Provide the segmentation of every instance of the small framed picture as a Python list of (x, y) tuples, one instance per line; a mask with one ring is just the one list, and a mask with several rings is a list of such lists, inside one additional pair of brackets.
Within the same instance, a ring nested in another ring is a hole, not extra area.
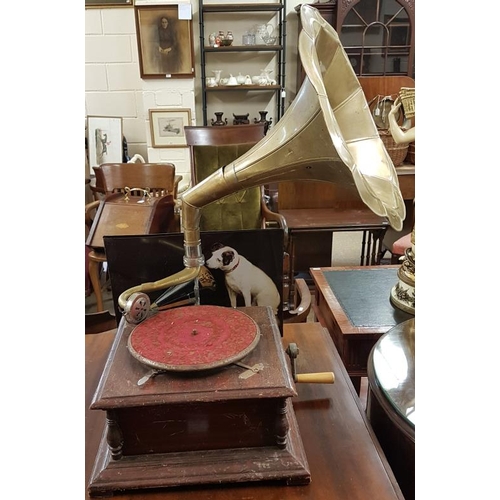
[(123, 142), (122, 121), (122, 117), (87, 116), (87, 134), (89, 157), (89, 166), (91, 167), (100, 165), (104, 163), (116, 162), (121, 163), (123, 159)]
[(191, 124), (191, 109), (150, 109), (149, 113), (152, 147), (157, 148), (187, 147), (186, 137), (185, 136), (184, 127)]
[(139, 6), (135, 5), (135, 11), (136, 29), (138, 46), (139, 60), (141, 78), (194, 78), (194, 55), (192, 25), (192, 20), (178, 19), (178, 5), (155, 5)]

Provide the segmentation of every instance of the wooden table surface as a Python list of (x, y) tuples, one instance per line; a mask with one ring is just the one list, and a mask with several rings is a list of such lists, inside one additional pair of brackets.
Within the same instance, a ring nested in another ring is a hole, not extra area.
[(367, 212), (360, 209), (352, 209), (348, 211), (341, 211), (335, 208), (307, 208), (303, 209), (283, 209), (279, 211), (286, 219), (290, 231), (317, 231), (322, 229), (326, 231), (358, 231), (372, 229), (381, 229), (388, 227), (389, 223), (385, 217), (381, 217), (371, 212)]
[[(182, 488), (115, 493), (113, 498), (127, 500), (193, 499), (208, 500), (264, 499), (359, 500), (404, 499), (398, 485), (362, 408), (353, 386), (327, 331), (318, 323), (285, 324), (283, 342), (284, 348), (292, 341), (298, 345), (300, 351), (297, 361), (297, 372), (334, 371), (336, 379), (334, 384), (297, 384), (298, 397), (292, 401), (310, 468), (312, 480), (308, 486), (287, 486), (277, 482), (237, 484), (191, 488)], [(105, 415), (102, 411), (89, 409), (90, 404), (111, 346), (115, 330), (86, 336), (86, 446), (85, 469), (86, 489), (104, 427)]]

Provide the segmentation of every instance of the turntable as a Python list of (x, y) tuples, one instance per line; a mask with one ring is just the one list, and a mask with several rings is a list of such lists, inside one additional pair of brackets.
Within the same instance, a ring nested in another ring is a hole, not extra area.
[(102, 438), (89, 486), (89, 495), (106, 495), (118, 490), (232, 482), (282, 480), (290, 485), (310, 483), (311, 477), (291, 400), (296, 394), (293, 378), (281, 342), (280, 332), (271, 308), (264, 307), (232, 308), (200, 305), (161, 311), (135, 326), (122, 319), (91, 408), (106, 411), (107, 427)]

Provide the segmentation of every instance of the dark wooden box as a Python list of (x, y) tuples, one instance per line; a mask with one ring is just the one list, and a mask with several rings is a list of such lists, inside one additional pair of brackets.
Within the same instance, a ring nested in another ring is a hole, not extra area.
[(104, 249), (103, 236), (117, 236), (150, 234), (170, 232), (174, 219), (174, 204), (173, 195), (159, 197), (133, 196), (126, 197), (123, 193), (116, 193), (107, 196), (100, 204), (87, 239), (86, 244), (96, 249), (100, 248)]

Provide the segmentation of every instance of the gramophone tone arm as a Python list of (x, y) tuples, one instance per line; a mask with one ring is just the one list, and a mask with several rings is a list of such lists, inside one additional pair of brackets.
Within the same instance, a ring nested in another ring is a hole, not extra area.
[(133, 293), (140, 292), (148, 292), (160, 290), (176, 285), (188, 282), (197, 278), (201, 267), (192, 267), (190, 268), (186, 268), (175, 274), (154, 282), (145, 283), (128, 289), (121, 294), (118, 299), (118, 304), (121, 309), (124, 310), (128, 300)]

